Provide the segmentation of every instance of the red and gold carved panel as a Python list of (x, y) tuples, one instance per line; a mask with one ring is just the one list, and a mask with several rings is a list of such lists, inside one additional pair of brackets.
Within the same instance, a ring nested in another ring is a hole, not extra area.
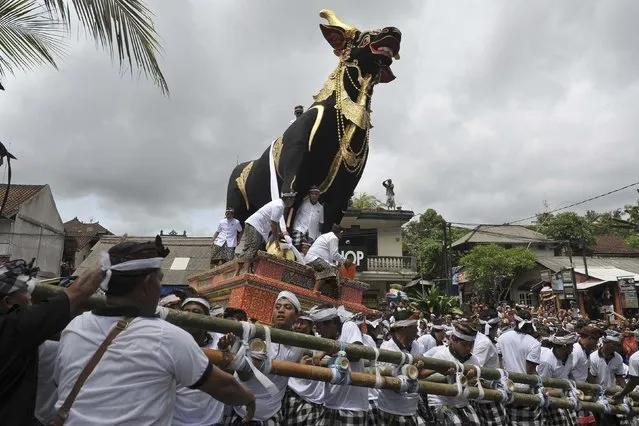
[(243, 300), (245, 296), (246, 286), (240, 286), (232, 289), (228, 302), (228, 307), (243, 308)]
[(261, 257), (255, 266), (255, 274), (261, 276), (271, 278), (277, 280), (281, 280), (284, 267), (283, 265), (275, 263)]
[(358, 304), (361, 304), (362, 302), (363, 293), (360, 290), (349, 287), (342, 287), (341, 298), (342, 301)]
[(267, 290), (260, 289), (253, 287), (245, 287), (243, 304), (242, 308), (246, 311), (248, 316), (255, 318), (260, 322), (270, 324), (272, 319), (272, 315), (277, 293)]

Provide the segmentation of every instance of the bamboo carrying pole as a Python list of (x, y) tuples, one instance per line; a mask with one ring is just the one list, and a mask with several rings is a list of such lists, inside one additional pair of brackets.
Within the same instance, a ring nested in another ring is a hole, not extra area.
[[(167, 309), (166, 321), (183, 328), (196, 328), (219, 333), (233, 333), (241, 337), (243, 331), (242, 323), (235, 321), (210, 317), (172, 309)], [(338, 341), (297, 333), (290, 331), (271, 328), (270, 332), (272, 342), (325, 352), (331, 354), (336, 353), (342, 348)], [(375, 351), (371, 348), (363, 345), (349, 344), (344, 348), (348, 358), (352, 360), (366, 359), (375, 360)], [(426, 368), (440, 371), (457, 368), (454, 362), (420, 356), (415, 356), (414, 360), (423, 362)], [(58, 295), (63, 292), (65, 288), (40, 283), (33, 292), (34, 299), (39, 300)], [(400, 365), (403, 361), (403, 353), (379, 349), (378, 361)], [(523, 384), (534, 385), (538, 384), (538, 376), (519, 373), (509, 372), (509, 378), (514, 382)], [(542, 382), (545, 387), (567, 390), (571, 389), (569, 382), (562, 379), (543, 378)], [(481, 369), (482, 378), (493, 380), (497, 380), (501, 377), (500, 372), (496, 369), (486, 367)], [(600, 387), (596, 385), (585, 383), (577, 383), (577, 388), (586, 393), (598, 394)], [(104, 306), (105, 298), (97, 295), (91, 297), (86, 304), (88, 308)], [(265, 339), (264, 326), (255, 325), (256, 330), (255, 337)], [(607, 389), (605, 394), (613, 394), (620, 390), (619, 386)], [(464, 364), (464, 374), (475, 369), (474, 365)], [(639, 400), (639, 393), (631, 393), (632, 399)]]
[[(273, 360), (270, 373), (281, 376), (301, 378), (317, 381), (328, 382), (332, 380), (333, 374), (330, 368), (302, 364), (278, 360)], [(420, 380), (419, 385), (419, 393), (455, 397), (458, 393), (457, 385), (431, 382)], [(221, 368), (228, 369), (234, 357), (233, 353), (210, 349), (202, 349), (207, 357), (216, 365)], [(366, 373), (350, 372), (350, 384), (359, 387), (374, 388), (377, 380), (375, 376)], [(540, 402), (540, 396), (514, 392), (513, 405), (538, 406)], [(381, 388), (400, 392), (402, 385), (402, 381), (395, 377), (381, 377)], [(564, 398), (549, 397), (549, 408), (556, 408), (573, 409), (572, 403)], [(484, 388), (484, 399), (501, 403), (503, 396), (499, 391)], [(604, 407), (596, 403), (582, 401), (582, 408), (594, 412), (604, 412)], [(469, 399), (478, 399), (480, 390), (476, 387), (467, 387)], [(623, 407), (611, 405), (611, 413), (620, 414), (627, 414)], [(639, 414), (639, 408), (632, 408), (632, 413)]]

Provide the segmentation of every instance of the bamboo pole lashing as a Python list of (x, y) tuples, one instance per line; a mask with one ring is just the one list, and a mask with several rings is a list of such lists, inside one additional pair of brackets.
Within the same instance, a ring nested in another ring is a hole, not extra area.
[[(293, 377), (330, 383), (333, 378), (333, 374), (330, 368), (302, 364), (279, 360), (271, 360), (271, 374), (289, 377)], [(431, 382), (419, 380), (419, 393), (452, 397), (457, 396), (458, 390), (456, 385)], [(228, 368), (234, 357), (233, 353), (210, 349), (202, 349), (206, 356), (216, 365), (221, 368)], [(350, 372), (350, 384), (359, 387), (374, 388), (378, 379), (373, 375), (364, 373)], [(541, 403), (538, 395), (514, 392), (513, 405), (522, 405), (536, 407)], [(381, 379), (381, 388), (400, 392), (402, 388), (402, 381), (395, 377), (383, 377)], [(549, 407), (554, 408), (574, 409), (573, 404), (568, 400), (564, 398), (548, 397)], [(484, 388), (484, 400), (502, 402), (503, 395), (498, 391), (488, 388)], [(604, 412), (603, 406), (597, 403), (582, 401), (582, 408), (593, 412)], [(475, 387), (467, 387), (469, 400), (477, 399), (480, 395), (479, 389)], [(623, 406), (611, 405), (611, 413), (620, 414), (627, 414)], [(639, 414), (639, 408), (630, 408), (634, 414)]]
[[(172, 309), (167, 309), (168, 313), (166, 317), (167, 321), (184, 328), (196, 328), (221, 333), (233, 333), (241, 337), (243, 331), (242, 324), (236, 321), (210, 317)], [(336, 353), (341, 349), (341, 345), (338, 341), (296, 333), (292, 331), (270, 328), (271, 341), (291, 346), (295, 346), (328, 353)], [(345, 348), (346, 356), (352, 360), (366, 359), (376, 360), (376, 351), (364, 345), (348, 344)], [(420, 356), (415, 356), (413, 361), (422, 361), (427, 369), (444, 370), (457, 367), (454, 362)], [(46, 284), (37, 285), (33, 294), (35, 300), (56, 296), (63, 292), (64, 288)], [(399, 352), (379, 349), (377, 361), (401, 365), (405, 357)], [(509, 372), (509, 379), (517, 383), (532, 385), (537, 385), (539, 377), (521, 373)], [(566, 390), (572, 389), (570, 383), (562, 379), (542, 378), (542, 382), (545, 387)], [(500, 372), (496, 369), (485, 367), (480, 370), (483, 378), (493, 380), (499, 380), (501, 376)], [(585, 393), (598, 394), (600, 389), (598, 385), (586, 383), (577, 383), (577, 388)], [(87, 302), (87, 307), (91, 308), (104, 306), (106, 302), (105, 297), (96, 295), (91, 297)], [(255, 325), (255, 337), (265, 339), (264, 326)], [(474, 365), (464, 364), (464, 374), (474, 369)], [(606, 394), (616, 393), (620, 387), (605, 389)], [(634, 399), (639, 400), (639, 393), (630, 393)]]

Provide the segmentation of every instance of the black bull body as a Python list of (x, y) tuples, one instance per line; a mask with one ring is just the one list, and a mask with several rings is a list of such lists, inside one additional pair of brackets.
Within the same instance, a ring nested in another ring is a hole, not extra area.
[(319, 14), (328, 20), (330, 25), (320, 25), (323, 34), (340, 59), (338, 65), (315, 98), (313, 105), (286, 129), (282, 136), (274, 141), (272, 153), (270, 145), (259, 159), (237, 165), (230, 176), (227, 193), (227, 205), (234, 208), (236, 218), (243, 222), (252, 214), (271, 200), (271, 184), (270, 159), (272, 155), (277, 177), (278, 193), (294, 191), (299, 193), (291, 210), (287, 212), (288, 226), (292, 226), (295, 212), (312, 185), (319, 185), (321, 193), (320, 201), (324, 204), (324, 232), (328, 231), (333, 223), (339, 223), (361, 177), (369, 153), (370, 104), (375, 84), (390, 82), (395, 78), (390, 69), (393, 58), (398, 59), (401, 34), (396, 28), (392, 27), (362, 32), (343, 23), (330, 11), (323, 11)]

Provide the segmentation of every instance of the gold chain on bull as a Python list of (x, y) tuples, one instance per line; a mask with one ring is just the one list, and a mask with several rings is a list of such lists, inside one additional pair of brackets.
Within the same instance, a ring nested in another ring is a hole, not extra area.
[(347, 171), (351, 173), (360, 173), (363, 168), (368, 149), (368, 142), (370, 125), (365, 125), (366, 131), (362, 146), (358, 152), (353, 152), (350, 145), (353, 136), (356, 129), (354, 123), (350, 123), (347, 130), (345, 129), (343, 108), (344, 110), (344, 105), (342, 96), (347, 93), (344, 88), (343, 75), (346, 74), (352, 85), (358, 92), (356, 103), (360, 105), (363, 102), (365, 106), (369, 96), (367, 92), (368, 88), (368, 83), (358, 87), (353, 80), (348, 71), (346, 63), (342, 60), (340, 60), (335, 80), (335, 106), (337, 122), (337, 134), (339, 142), (339, 147), (344, 166)]

